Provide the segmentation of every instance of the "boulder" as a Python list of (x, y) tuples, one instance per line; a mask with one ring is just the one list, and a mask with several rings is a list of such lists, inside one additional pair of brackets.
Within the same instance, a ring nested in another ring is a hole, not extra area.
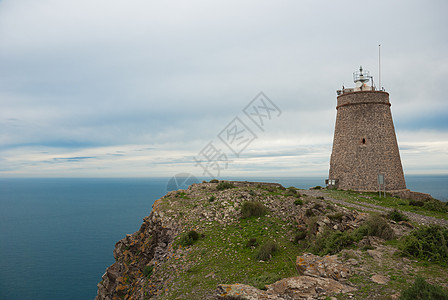
[(300, 276), (298, 277), (286, 278), (267, 286), (269, 292), (273, 292), (283, 298), (290, 299), (315, 299), (332, 294), (345, 293), (355, 291), (355, 288), (344, 284), (330, 278), (315, 277), (307, 276)]
[(371, 277), (371, 281), (381, 285), (384, 285), (388, 283), (389, 282), (389, 278), (383, 275), (379, 274), (376, 274)]
[(230, 299), (253, 300), (257, 300), (261, 299), (272, 300), (279, 300), (283, 299), (272, 293), (273, 292), (263, 291), (251, 286), (242, 284), (222, 284), (218, 285), (216, 297), (218, 299)]
[(330, 279), (338, 280), (342, 278), (348, 278), (352, 273), (349, 267), (342, 264), (338, 261), (336, 255), (322, 257), (309, 253), (305, 253), (301, 256), (298, 256), (296, 262), (296, 266), (299, 272), (304, 275), (315, 277), (332, 278)]

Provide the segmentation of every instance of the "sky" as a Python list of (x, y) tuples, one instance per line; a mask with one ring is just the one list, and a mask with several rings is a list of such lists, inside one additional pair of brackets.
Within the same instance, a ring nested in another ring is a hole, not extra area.
[(448, 174), (448, 107), (446, 81), (448, 77), (448, 1), (265, 1), (222, 1), (76, 0), (0, 0), (0, 177), (169, 177), (179, 173), (190, 173), (198, 177), (327, 176), (336, 116), (336, 89), (354, 86), (352, 74), (361, 65), (371, 73), (378, 85), (378, 57), (381, 44), (381, 84), (390, 95), (391, 108), (405, 174)]

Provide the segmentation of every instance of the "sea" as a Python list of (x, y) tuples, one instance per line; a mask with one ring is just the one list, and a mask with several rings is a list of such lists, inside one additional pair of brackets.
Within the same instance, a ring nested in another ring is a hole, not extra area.
[[(150, 214), (154, 201), (166, 194), (168, 190), (183, 188), (188, 184), (203, 179), (175, 177), (171, 178), (4, 178), (0, 178), (0, 299), (16, 300), (71, 299), (77, 300), (94, 299), (97, 293), (97, 285), (108, 266), (114, 263), (113, 251), (115, 243), (130, 233), (139, 230), (143, 218)], [(411, 190), (428, 193), (441, 200), (448, 201), (448, 175), (429, 175), (421, 176), (406, 176), (407, 185)], [(324, 186), (322, 177), (289, 177), (257, 178), (226, 178), (225, 179), (280, 183), (287, 187), (292, 186), (305, 189), (318, 185)]]

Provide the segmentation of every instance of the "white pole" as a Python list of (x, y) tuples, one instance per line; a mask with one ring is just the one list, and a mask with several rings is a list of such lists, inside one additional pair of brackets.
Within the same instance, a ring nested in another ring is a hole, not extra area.
[(380, 47), (381, 46), (379, 43), (378, 47), (379, 53), (379, 58), (378, 56), (379, 60), (379, 89), (382, 90), (381, 83), (381, 59), (380, 54), (381, 56)]

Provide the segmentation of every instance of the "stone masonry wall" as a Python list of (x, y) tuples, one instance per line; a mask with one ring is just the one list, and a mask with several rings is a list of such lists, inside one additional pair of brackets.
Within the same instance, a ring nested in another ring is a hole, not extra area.
[(339, 95), (337, 102), (337, 114), (332, 154), (331, 158), (329, 179), (337, 179), (337, 188), (364, 191), (378, 191), (377, 177), (380, 172), (385, 175), (386, 190), (401, 190), (406, 188), (390, 107), (389, 94), (381, 91), (361, 91)]

